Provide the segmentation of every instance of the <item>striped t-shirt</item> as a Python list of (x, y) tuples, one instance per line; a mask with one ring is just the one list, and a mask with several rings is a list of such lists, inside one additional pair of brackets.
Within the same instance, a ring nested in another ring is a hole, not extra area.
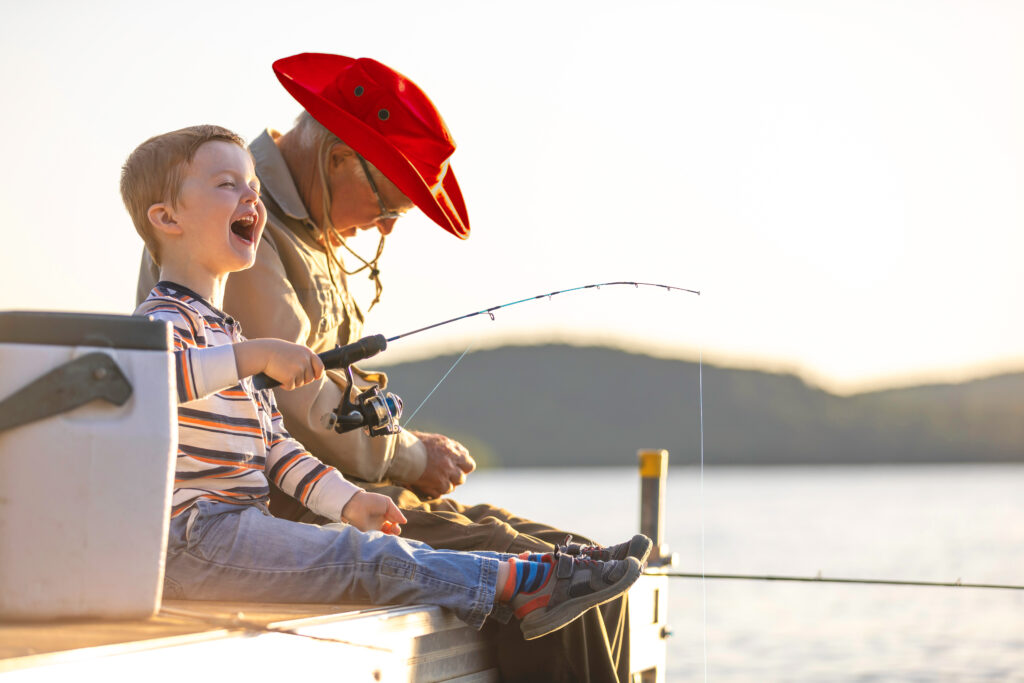
[(179, 437), (171, 516), (180, 514), (200, 498), (242, 505), (265, 503), (269, 500), (268, 479), (314, 512), (337, 521), (344, 506), (359, 488), (346, 480), (338, 471), (315, 458), (287, 433), (271, 390), (255, 391), (250, 378), (238, 379), (233, 344), (244, 341), (238, 323), (186, 287), (162, 280), (134, 313), (170, 322), (173, 326)]

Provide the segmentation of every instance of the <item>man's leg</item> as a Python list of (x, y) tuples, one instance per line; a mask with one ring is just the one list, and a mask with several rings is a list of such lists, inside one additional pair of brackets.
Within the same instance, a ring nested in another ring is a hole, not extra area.
[[(523, 552), (551, 552), (555, 545), (563, 543), (569, 532), (515, 515), (507, 510), (488, 504), (466, 506), (448, 497), (422, 500), (407, 488), (381, 483), (356, 482), (364, 489), (391, 497), (407, 516), (408, 522), (403, 525), (403, 536), (422, 541), (433, 547), (460, 550), (487, 550), (517, 554)], [(584, 537), (573, 534), (574, 539), (586, 543), (591, 542)]]
[[(423, 501), (407, 488), (388, 484), (357, 482), (363, 489), (391, 497), (406, 515), (409, 521), (403, 525), (403, 537), (422, 541), (433, 547), (464, 551), (489, 550), (519, 554), (524, 551), (537, 552), (550, 552), (554, 546), (564, 541), (568, 533), (545, 524), (516, 516), (505, 509), (486, 504), (467, 507), (447, 497)], [(322, 525), (331, 521), (312, 512), (271, 484), (270, 509), (273, 515), (286, 520)], [(590, 544), (591, 540), (573, 533), (574, 541)]]

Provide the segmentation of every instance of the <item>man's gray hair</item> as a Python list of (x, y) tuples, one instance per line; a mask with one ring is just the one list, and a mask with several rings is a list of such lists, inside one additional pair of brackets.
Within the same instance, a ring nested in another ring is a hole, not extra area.
[(295, 120), (294, 130), (297, 134), (300, 145), (305, 149), (318, 151), (328, 149), (337, 143), (341, 142), (340, 138), (311, 116), (307, 111), (303, 110)]
[(318, 174), (323, 194), (323, 207), (324, 225), (318, 227), (325, 233), (334, 229), (330, 218), (331, 196), (331, 190), (327, 172), (329, 152), (335, 144), (342, 142), (337, 136), (311, 116), (307, 111), (303, 110), (296, 119), (292, 132), (296, 134), (300, 148), (304, 149), (313, 154), (316, 161)]

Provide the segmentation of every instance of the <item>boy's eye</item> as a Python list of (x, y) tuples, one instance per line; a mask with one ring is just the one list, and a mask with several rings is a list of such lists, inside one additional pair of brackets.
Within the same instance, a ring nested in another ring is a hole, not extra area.
[(235, 183), (231, 181), (225, 181), (220, 184), (220, 187), (224, 187), (233, 188), (235, 187)]

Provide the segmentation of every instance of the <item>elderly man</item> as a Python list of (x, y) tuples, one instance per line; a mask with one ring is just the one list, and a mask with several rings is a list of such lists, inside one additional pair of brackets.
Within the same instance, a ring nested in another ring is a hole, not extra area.
[[(276, 61), (273, 68), (283, 84), (305, 109), (292, 129), (284, 134), (267, 130), (250, 144), (269, 217), (254, 267), (228, 277), (224, 310), (240, 321), (247, 338), (276, 337), (308, 345), (317, 353), (357, 340), (361, 333), (363, 313), (346, 289), (346, 275), (367, 270), (381, 295), (378, 264), (384, 241), (402, 213), (416, 207), (454, 236), (465, 239), (470, 231), (467, 212), (449, 159), (456, 147), (439, 113), (424, 93), (409, 79), (374, 60), (319, 54), (302, 54)], [(465, 481), (476, 465), (464, 446), (440, 434), (404, 431), (392, 436), (369, 437), (361, 430), (340, 434), (326, 427), (322, 418), (338, 406), (347, 380), (343, 373), (330, 371), (323, 378), (293, 391), (275, 392), (289, 431), (324, 462), (334, 465), (364, 488), (393, 497), (408, 518), (403, 534), (438, 548), (511, 552), (549, 552), (566, 539), (567, 533), (486, 504), (468, 507), (443, 496)], [(629, 669), (625, 597), (587, 613), (563, 631), (528, 643), (506, 625), (495, 624), (500, 641), (499, 664), (504, 680), (626, 680)], [(319, 521), (292, 499), (279, 493), (272, 495), (271, 511), (277, 516), (315, 523)], [(361, 230), (377, 230), (382, 235), (375, 255), (365, 260), (350, 249), (345, 240)], [(646, 556), (649, 547), (633, 544), (605, 550), (575, 544), (562, 551), (593, 554), (608, 552)], [(137, 290), (144, 296), (155, 282), (156, 270), (145, 256)], [(358, 370), (362, 382), (385, 385), (385, 375)], [(351, 271), (343, 264), (354, 257), (362, 265)]]

